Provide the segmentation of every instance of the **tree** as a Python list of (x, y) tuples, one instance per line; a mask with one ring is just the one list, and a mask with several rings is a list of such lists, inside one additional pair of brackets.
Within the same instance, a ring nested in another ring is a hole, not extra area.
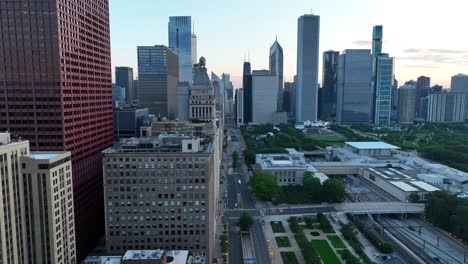
[(258, 170), (254, 172), (254, 175), (250, 181), (250, 184), (252, 188), (253, 192), (257, 198), (263, 201), (273, 201), (277, 200), (280, 196), (281, 192), (281, 188), (278, 183), (275, 175), (271, 172), (265, 171), (260, 171)]
[(253, 225), (254, 221), (251, 215), (247, 212), (243, 212), (241, 215), (239, 220), (239, 224), (241, 231), (248, 231), (251, 227)]
[(314, 177), (314, 173), (310, 171), (306, 171), (304, 174), (303, 185), (305, 193), (307, 197), (310, 202), (316, 202), (320, 200), (321, 190), (322, 186), (319, 179), (316, 177)]
[(382, 253), (386, 254), (390, 254), (394, 252), (395, 246), (395, 245), (389, 242), (383, 242), (380, 249)]
[(322, 188), (322, 196), (325, 200), (326, 201), (332, 203), (339, 203), (344, 201), (346, 193), (344, 184), (342, 181), (335, 179), (328, 179), (323, 183)]
[(232, 167), (235, 168), (237, 167), (238, 159), (238, 152), (236, 151), (235, 150), (232, 154)]
[(420, 201), (420, 195), (419, 197), (418, 193), (414, 192), (412, 192), (409, 197), (409, 201), (413, 203), (416, 203)]

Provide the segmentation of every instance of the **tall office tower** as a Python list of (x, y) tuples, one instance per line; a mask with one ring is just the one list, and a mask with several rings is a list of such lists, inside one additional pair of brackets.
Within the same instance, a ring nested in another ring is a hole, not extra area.
[(467, 107), (465, 111), (466, 115), (466, 119), (468, 119), (468, 75), (459, 73), (461, 74), (459, 74), (452, 76), (451, 81), (451, 91), (454, 92), (461, 92), (465, 94), (466, 96), (466, 101), (467, 99), (465, 106)]
[(391, 92), (391, 121), (393, 122), (397, 122), (398, 120), (398, 82), (395, 78), (394, 80)]
[(394, 77), (394, 58), (388, 56), (388, 54), (381, 54), (377, 58), (377, 73), (376, 77), (375, 104), (375, 118), (374, 123), (378, 125), (389, 125), (391, 117), (391, 90), (393, 85)]
[(428, 107), (427, 122), (434, 123), (460, 123), (465, 121), (466, 113), (466, 94), (459, 92), (444, 92), (442, 93), (434, 93), (428, 95)]
[(244, 89), (242, 88), (240, 88), (236, 90), (235, 102), (236, 104), (236, 118), (237, 126), (243, 125), (244, 123), (243, 119), (244, 107)]
[(169, 43), (168, 47), (178, 55), (179, 82), (192, 82), (192, 43), (191, 20), (191, 16), (170, 16), (168, 24), (168, 35)]
[(115, 78), (116, 80), (115, 85), (120, 87), (124, 87), (125, 89), (125, 93), (126, 103), (129, 104), (133, 104), (133, 101), (137, 99), (133, 83), (134, 79), (133, 72), (133, 68), (129, 67), (115, 67)]
[(70, 152), (56, 151), (31, 153), (29, 149), (29, 141), (11, 140), (10, 133), (0, 133), (0, 162), (1, 166), (0, 199), (0, 217), (2, 225), (0, 229), (0, 237), (2, 242), (0, 248), (0, 262), (12, 264), (27, 263), (77, 263), (75, 240), (75, 228), (73, 202), (73, 190)]
[[(217, 200), (215, 187), (218, 183), (215, 174), (215, 159), (215, 145), (213, 137), (205, 136), (201, 138), (192, 135), (178, 134), (162, 134), (158, 137), (152, 138), (128, 139), (115, 146), (104, 151), (103, 163), (105, 181), (104, 186), (106, 229), (106, 245), (108, 254), (122, 254), (128, 249), (153, 249), (158, 248), (185, 249), (195, 253), (207, 253), (209, 257), (213, 256), (216, 241), (215, 236), (215, 206)], [(128, 180), (122, 180), (122, 175), (126, 176)]]
[(109, 14), (109, 0), (99, 0), (93, 1), (77, 0), (73, 2), (62, 0), (41, 1), (25, 0), (9, 2), (2, 1), (2, 21), (0, 47), (1, 59), (0, 66), (0, 130), (7, 130), (31, 142), (31, 150), (66, 150), (72, 152), (74, 192), (75, 220), (77, 235), (77, 251), (79, 256), (84, 256), (96, 243), (103, 231), (102, 202), (102, 168), (100, 152), (111, 145), (113, 141), (112, 98), (112, 73), (110, 55)]
[(178, 58), (176, 54), (170, 49), (162, 45), (154, 46), (138, 46), (138, 73), (139, 79), (138, 87), (139, 101), (141, 106), (148, 108), (150, 114), (161, 117), (166, 117), (170, 119), (176, 119), (178, 110), (177, 101), (177, 88), (179, 76)]
[(294, 82), (285, 82), (284, 85), (284, 92), (285, 92), (283, 104), (285, 107), (284, 111), (288, 112), (287, 113), (288, 118), (288, 122), (294, 122), (295, 120), (295, 107), (296, 95), (295, 97), (296, 89), (296, 83)]
[(346, 50), (339, 56), (338, 71), (337, 105), (337, 123), (340, 124), (365, 123), (369, 123), (371, 115), (372, 107), (371, 100), (372, 102), (372, 56), (370, 50), (351, 49), (353, 50)]
[(274, 43), (270, 48), (269, 63), (269, 67), (271, 74), (277, 75), (278, 77), (278, 90), (277, 107), (277, 111), (282, 111), (282, 104), (283, 80), (283, 50), (281, 46), (276, 39)]
[(308, 120), (314, 122), (317, 120), (318, 103), (318, 76), (319, 54), (319, 41), (320, 17), (315, 15), (303, 15), (298, 19), (297, 58), (296, 107), (296, 121), (304, 121)]
[(201, 57), (198, 64), (194, 65), (193, 74), (193, 83), (191, 89), (189, 103), (189, 119), (200, 119), (204, 120), (213, 121), (215, 117), (216, 104), (215, 99), (215, 93), (212, 85), (207, 73), (206, 65), (206, 61), (204, 57)]
[(197, 63), (197, 37), (195, 33), (193, 32), (191, 40), (191, 61), (192, 65)]
[(21, 157), (25, 200), (26, 226), (28, 241), (27, 249), (31, 260), (36, 260), (29, 263), (78, 263), (76, 254), (75, 235), (75, 227), (72, 195), (73, 197), (72, 169), (71, 156), (70, 152), (32, 152), (31, 155)]
[(338, 66), (339, 52), (330, 50), (323, 53), (322, 90), (323, 88), (322, 97), (323, 99), (321, 115), (321, 119), (325, 121), (335, 121), (336, 119), (337, 88), (338, 84)]
[(423, 118), (423, 117), (420, 113), (420, 102), (421, 98), (425, 97), (429, 94), (430, 84), (430, 77), (423, 76), (419, 76), (417, 79), (417, 86), (416, 88), (417, 90), (415, 102), (416, 116), (416, 118)]
[(126, 103), (126, 97), (125, 92), (126, 94), (126, 89), (123, 87), (121, 87), (114, 85), (112, 87), (112, 95), (113, 107), (120, 107)]
[(278, 91), (277, 87), (278, 81), (278, 76), (269, 72), (271, 71), (265, 70), (254, 70), (252, 73), (252, 122), (258, 124), (275, 123), (274, 116), (277, 111), (277, 95)]
[(189, 105), (190, 87), (190, 83), (188, 82), (179, 82), (177, 88), (178, 108), (178, 115), (177, 119), (183, 121), (188, 121), (189, 119)]
[(399, 101), (398, 110), (398, 122), (405, 124), (413, 124), (415, 116), (415, 103), (417, 95), (417, 87), (410, 85), (405, 85), (400, 87), (398, 91), (398, 103)]
[(245, 61), (243, 65), (243, 78), (244, 100), (244, 114), (243, 116), (244, 124), (248, 124), (248, 123), (252, 122), (252, 81), (251, 70), (251, 66), (250, 62)]
[(139, 102), (139, 97), (138, 93), (139, 89), (139, 80), (137, 79), (133, 81), (134, 97), (134, 102), (135, 100), (137, 105)]
[(377, 64), (377, 60), (381, 53), (382, 53), (383, 35), (383, 26), (381, 25), (377, 25), (373, 27), (372, 42), (372, 85), (373, 89), (372, 94), (372, 105), (371, 120), (375, 122), (376, 104), (376, 99), (377, 93), (376, 95), (377, 85), (377, 70), (378, 65)]
[(233, 114), (234, 111), (233, 106), (233, 98), (234, 88), (232, 83), (230, 79), (230, 74), (223, 73), (222, 75), (222, 79), (225, 87), (225, 94), (224, 98), (225, 112), (227, 114)]

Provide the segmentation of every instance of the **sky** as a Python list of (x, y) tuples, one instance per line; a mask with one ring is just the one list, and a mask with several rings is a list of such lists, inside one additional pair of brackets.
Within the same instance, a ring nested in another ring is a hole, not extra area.
[[(268, 69), (268, 58), (270, 45), (274, 42), (276, 37), (283, 48), (284, 58), (284, 81), (291, 81), (296, 73), (297, 23), (299, 16), (312, 13), (320, 16), (320, 53), (329, 50), (343, 51), (345, 49), (371, 49), (372, 26), (383, 25), (383, 52), (395, 57), (395, 76), (401, 86), (406, 81), (422, 75), (431, 76), (431, 85), (437, 84), (449, 88), (451, 76), (460, 73), (468, 74), (468, 49), (467, 16), (468, 0), (280, 0), (110, 0), (110, 13), (112, 66), (132, 66), (137, 76), (137, 45), (168, 45), (167, 23), (170, 16), (192, 16), (197, 37), (198, 55), (206, 58), (208, 70), (218, 74), (229, 73), (236, 89), (241, 87), (242, 64), (249, 53), (253, 69)], [(322, 57), (320, 57), (319, 81), (321, 81), (321, 65)]]

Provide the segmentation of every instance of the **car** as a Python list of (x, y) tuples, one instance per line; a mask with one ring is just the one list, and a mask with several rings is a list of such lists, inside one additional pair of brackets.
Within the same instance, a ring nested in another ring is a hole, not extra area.
[(236, 203), (234, 203), (234, 207), (236, 207), (237, 209), (238, 205), (237, 203)]
[(238, 180), (238, 183), (241, 184), (241, 180)]

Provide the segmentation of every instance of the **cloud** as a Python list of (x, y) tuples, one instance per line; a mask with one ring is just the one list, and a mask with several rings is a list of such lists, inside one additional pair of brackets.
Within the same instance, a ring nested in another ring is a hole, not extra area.
[(435, 53), (442, 53), (455, 54), (459, 54), (468, 53), (468, 50), (456, 50), (440, 49), (430, 49), (427, 51)]
[(354, 45), (359, 46), (371, 46), (372, 42), (373, 41), (367, 40), (357, 40), (353, 42)]
[(411, 48), (403, 50), (403, 52), (408, 53), (417, 53), (423, 51), (420, 49), (414, 48)]
[(407, 67), (405, 68), (440, 68), (440, 67), (436, 65), (424, 64), (412, 64), (408, 65), (404, 65)]

